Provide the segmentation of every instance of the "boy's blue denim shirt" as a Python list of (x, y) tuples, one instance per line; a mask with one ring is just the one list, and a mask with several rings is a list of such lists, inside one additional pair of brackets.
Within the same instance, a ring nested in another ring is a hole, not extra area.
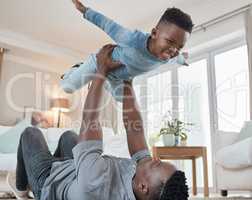
[(113, 59), (119, 61), (125, 66), (127, 66), (117, 70), (113, 73), (115, 77), (120, 79), (127, 80), (134, 78), (136, 76), (153, 70), (164, 64), (176, 64), (174, 63), (183, 64), (185, 63), (184, 56), (180, 55), (172, 59), (164, 61), (157, 58), (150, 53), (147, 48), (147, 42), (150, 34), (141, 32), (137, 30), (133, 31), (123, 27), (107, 17), (100, 13), (88, 8), (83, 17), (100, 28), (110, 36), (115, 42), (118, 46), (114, 50), (112, 56)]

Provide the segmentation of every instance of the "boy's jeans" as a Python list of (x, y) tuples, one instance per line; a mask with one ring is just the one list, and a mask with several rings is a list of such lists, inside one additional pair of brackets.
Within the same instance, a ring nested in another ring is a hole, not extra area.
[(29, 185), (34, 193), (35, 199), (39, 200), (40, 198), (42, 188), (46, 179), (50, 174), (51, 167), (53, 162), (66, 160), (73, 158), (72, 149), (77, 143), (78, 136), (74, 132), (68, 131), (64, 133), (61, 137), (59, 141), (58, 146), (53, 156), (48, 147), (44, 137), (42, 133), (39, 129), (32, 127), (27, 127), (21, 136), (18, 149), (17, 160), (16, 181), (16, 185), (17, 189), (21, 191), (25, 191)]
[[(64, 74), (61, 81), (60, 80), (60, 84), (64, 91), (68, 93), (72, 93), (84, 86), (88, 84), (93, 79), (96, 74), (97, 68), (97, 63), (96, 56), (95, 54), (91, 54), (86, 60), (70, 69)], [(122, 66), (115, 70), (109, 73), (107, 77), (105, 78), (107, 79), (104, 86), (106, 90), (110, 92), (115, 99), (120, 102), (122, 102), (123, 94), (123, 81), (126, 80), (131, 80), (132, 78), (129, 74), (126, 67), (122, 65)]]

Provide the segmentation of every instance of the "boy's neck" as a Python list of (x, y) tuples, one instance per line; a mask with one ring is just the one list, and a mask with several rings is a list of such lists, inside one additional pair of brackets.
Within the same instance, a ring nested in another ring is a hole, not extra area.
[(154, 52), (153, 45), (153, 41), (150, 35), (147, 41), (147, 49), (151, 55), (152, 55), (156, 57), (156, 55), (152, 52)]

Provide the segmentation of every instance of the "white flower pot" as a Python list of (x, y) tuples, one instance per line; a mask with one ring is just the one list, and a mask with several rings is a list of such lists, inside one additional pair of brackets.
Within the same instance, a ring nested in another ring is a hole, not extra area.
[(162, 135), (162, 137), (164, 146), (175, 146), (176, 144), (176, 140), (175, 142), (176, 139), (174, 134), (166, 134)]

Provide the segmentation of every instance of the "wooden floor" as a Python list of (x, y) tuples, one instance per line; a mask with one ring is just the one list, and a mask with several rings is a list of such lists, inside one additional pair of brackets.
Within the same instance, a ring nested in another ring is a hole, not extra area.
[[(209, 198), (205, 198), (201, 195), (199, 195), (195, 197), (191, 197), (190, 200), (252, 200), (252, 197), (240, 197), (245, 195), (234, 195), (230, 194), (230, 197), (226, 198), (220, 198), (218, 194), (214, 195), (215, 194), (210, 194), (211, 197)], [(6, 174), (2, 174), (0, 171), (0, 200), (7, 200), (16, 199), (13, 196), (13, 195), (1, 193), (1, 191), (9, 191), (9, 188), (7, 184), (6, 183)], [(7, 195), (9, 196), (6, 196)]]
[[(200, 196), (195, 197), (191, 197), (190, 200), (252, 200), (252, 197), (245, 197), (235, 196), (231, 196), (226, 198), (220, 197), (215, 197), (205, 198), (199, 195)], [(4, 194), (2, 193), (0, 193), (0, 199), (3, 200), (7, 200), (16, 199), (12, 196), (13, 197), (5, 197), (1, 196)], [(215, 195), (210, 195), (213, 196)]]
[[(252, 200), (252, 198), (248, 199), (249, 198), (231, 198), (233, 197), (227, 198), (205, 198), (201, 197), (203, 198), (190, 198), (190, 200)], [(7, 198), (9, 199), (4, 198), (0, 198), (2, 200), (11, 200), (15, 198)]]

